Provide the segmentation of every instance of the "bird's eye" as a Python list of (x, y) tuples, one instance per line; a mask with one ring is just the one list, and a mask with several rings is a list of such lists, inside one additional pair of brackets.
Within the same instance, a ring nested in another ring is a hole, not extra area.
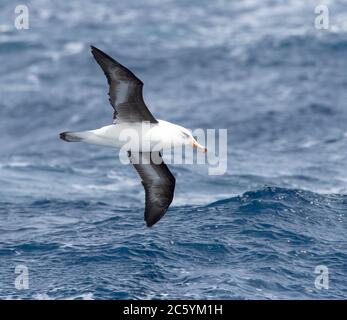
[(184, 138), (189, 138), (189, 135), (186, 133), (182, 131), (183, 132), (181, 132)]

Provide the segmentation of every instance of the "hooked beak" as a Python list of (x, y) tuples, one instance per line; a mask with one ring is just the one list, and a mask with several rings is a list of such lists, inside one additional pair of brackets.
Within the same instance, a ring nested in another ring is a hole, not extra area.
[(207, 152), (207, 148), (198, 143), (195, 139), (194, 141), (193, 139), (192, 146), (198, 149), (203, 150), (201, 151), (205, 153)]

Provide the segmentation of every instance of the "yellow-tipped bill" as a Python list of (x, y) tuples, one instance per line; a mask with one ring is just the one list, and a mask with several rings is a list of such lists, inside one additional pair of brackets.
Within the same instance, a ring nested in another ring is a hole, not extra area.
[(194, 147), (201, 150), (206, 153), (207, 152), (207, 148), (198, 143), (196, 140), (193, 140), (192, 145)]

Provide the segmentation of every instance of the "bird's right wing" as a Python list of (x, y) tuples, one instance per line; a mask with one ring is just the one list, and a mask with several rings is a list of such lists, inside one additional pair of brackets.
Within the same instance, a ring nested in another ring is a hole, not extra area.
[(143, 89), (143, 82), (134, 75), (131, 71), (97, 48), (93, 46), (91, 46), (92, 53), (97, 62), (105, 73), (109, 86), (109, 100), (114, 110), (114, 121), (119, 122), (138, 122), (147, 121), (153, 123), (157, 123), (157, 121), (148, 109), (144, 102), (142, 91)]
[[(173, 199), (175, 184), (175, 178), (163, 161), (160, 152), (147, 152), (131, 153), (129, 152), (128, 154), (131, 161), (142, 180), (145, 191), (145, 211), (144, 216), (147, 226), (150, 227), (160, 220), (166, 212)], [(161, 159), (161, 164), (154, 164), (160, 162)], [(153, 159), (157, 159), (154, 162)]]

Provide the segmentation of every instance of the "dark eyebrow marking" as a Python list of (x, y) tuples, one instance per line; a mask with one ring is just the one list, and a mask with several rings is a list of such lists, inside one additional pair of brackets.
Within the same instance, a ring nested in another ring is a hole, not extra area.
[(188, 138), (190, 136), (188, 134), (182, 131), (180, 132), (185, 136), (183, 137)]

